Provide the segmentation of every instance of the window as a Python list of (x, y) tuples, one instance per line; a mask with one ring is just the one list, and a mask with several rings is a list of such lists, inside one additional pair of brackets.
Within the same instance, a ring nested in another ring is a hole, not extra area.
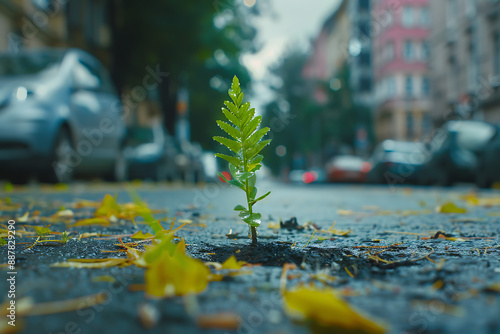
[(413, 80), (412, 76), (407, 76), (405, 82), (405, 90), (406, 96), (412, 96), (413, 94)]
[(422, 42), (421, 55), (422, 60), (426, 60), (429, 59), (430, 54), (430, 50), (428, 42)]
[(410, 140), (412, 140), (414, 136), (414, 120), (413, 113), (411, 112), (407, 112), (406, 116), (407, 134), (407, 138)]
[(432, 129), (432, 119), (430, 115), (426, 113), (425, 113), (422, 118), (422, 133), (425, 134), (430, 133)]
[(430, 94), (430, 83), (429, 78), (425, 77), (423, 77), (422, 80), (422, 95), (426, 97), (428, 97)]
[(472, 91), (473, 90), (475, 89), (478, 76), (478, 71), (477, 52), (477, 47), (475, 41), (471, 39), (469, 46), (469, 64), (468, 69), (469, 73), (469, 78), (468, 89)]
[(467, 0), (466, 3), (465, 12), (467, 17), (471, 18), (475, 17), (477, 13), (476, 9), (477, 5), (477, 0)]
[(101, 85), (101, 80), (96, 70), (90, 66), (80, 61), (79, 60), (73, 70), (74, 87), (78, 89), (97, 90)]
[(410, 27), (414, 25), (414, 17), (413, 8), (407, 6), (403, 8), (402, 19), (402, 25), (405, 27)]
[(394, 58), (394, 45), (392, 42), (388, 42), (390, 43), (387, 43), (384, 49), (384, 58), (385, 62), (388, 62), (393, 60)]
[(404, 45), (403, 54), (403, 58), (406, 60), (413, 60), (414, 58), (413, 42), (409, 41), (406, 41)]
[(446, 19), (445, 17), (447, 27), (450, 29), (456, 27), (458, 15), (458, 5), (457, 0), (448, 0), (447, 2), (446, 15)]
[(500, 75), (500, 31), (498, 32), (496, 32), (494, 36), (494, 53), (493, 51), (494, 59), (494, 71), (495, 75)]
[(394, 77), (389, 77), (387, 80), (387, 93), (389, 97), (390, 97), (394, 96), (396, 92), (395, 81)]
[(428, 27), (430, 24), (430, 19), (429, 12), (428, 8), (424, 7), (420, 9), (420, 25), (423, 27)]

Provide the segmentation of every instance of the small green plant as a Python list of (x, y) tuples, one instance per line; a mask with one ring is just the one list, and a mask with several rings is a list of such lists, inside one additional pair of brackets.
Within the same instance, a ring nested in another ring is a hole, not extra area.
[(228, 134), (232, 139), (215, 135), (213, 139), (229, 149), (232, 153), (232, 155), (221, 154), (217, 153), (216, 156), (225, 160), (229, 163), (229, 169), (233, 178), (227, 177), (222, 173), (218, 173), (219, 177), (224, 181), (243, 190), (246, 195), (247, 208), (243, 205), (237, 205), (233, 210), (240, 211), (239, 216), (246, 223), (250, 226), (250, 232), (253, 244), (257, 243), (257, 233), (256, 228), (261, 224), (261, 214), (253, 211), (253, 205), (266, 197), (271, 193), (270, 191), (257, 198), (256, 177), (255, 172), (260, 169), (263, 156), (259, 152), (272, 141), (270, 140), (261, 140), (269, 130), (268, 126), (258, 130), (262, 117), (260, 116), (255, 116), (255, 109), (250, 107), (250, 102), (242, 103), (243, 97), (239, 84), (238, 78), (234, 76), (231, 87), (228, 92), (232, 102), (228, 101), (223, 102), (227, 108), (222, 108), (223, 113), (229, 122), (217, 120), (218, 126)]

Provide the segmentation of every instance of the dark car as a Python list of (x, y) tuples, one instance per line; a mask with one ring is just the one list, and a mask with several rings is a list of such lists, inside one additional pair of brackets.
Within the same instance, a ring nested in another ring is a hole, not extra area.
[(478, 156), (487, 143), (489, 142), (495, 133), (495, 128), (490, 124), (484, 122), (483, 121), (449, 121), (439, 129), (430, 144), (431, 155), (429, 159), (423, 167), (419, 176), (420, 182), (424, 184), (433, 183), (445, 186), (453, 184), (455, 182), (474, 182), (476, 179), (476, 174), (478, 167)]
[(367, 181), (374, 183), (399, 184), (410, 183), (415, 183), (420, 169), (422, 165), (427, 159), (428, 155), (428, 151), (425, 145), (419, 142), (410, 142), (390, 140), (386, 140), (377, 145), (370, 159), (371, 168), (367, 175)]
[(478, 151), (478, 158), (475, 181), (477, 186), (483, 188), (491, 187), (492, 184), (496, 182), (500, 182), (500, 126), (496, 125), (494, 133), (490, 140)]
[(357, 156), (347, 155), (342, 155), (334, 158), (326, 167), (328, 180), (330, 182), (364, 182), (366, 178), (366, 174), (370, 171), (370, 164), (361, 158)]
[(126, 144), (125, 154), (127, 170), (126, 171), (126, 177), (130, 179), (152, 179), (158, 181), (173, 180), (176, 176), (175, 158), (176, 154), (175, 147), (172, 142), (173, 139), (168, 135), (161, 125), (155, 125), (151, 127), (133, 127), (128, 129), (128, 134)]
[(25, 181), (32, 175), (37, 175), (42, 181), (55, 182), (65, 182), (71, 180), (75, 174), (112, 177), (116, 179), (122, 178), (124, 160), (122, 150), (125, 133), (121, 102), (106, 70), (99, 61), (86, 52), (76, 49), (49, 49), (17, 53), (0, 53), (0, 177), (18, 181)]

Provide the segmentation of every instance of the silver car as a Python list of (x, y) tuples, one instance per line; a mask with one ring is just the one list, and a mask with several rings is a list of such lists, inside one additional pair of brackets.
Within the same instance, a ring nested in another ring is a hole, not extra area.
[(117, 179), (122, 178), (125, 162), (123, 155), (123, 147), (126, 131), (124, 123), (121, 102), (106, 70), (99, 61), (89, 54), (79, 49), (46, 49), (13, 54), (9, 53), (0, 53), (0, 177), (17, 181), (24, 181), (31, 175), (37, 175), (42, 182), (66, 182), (71, 180), (74, 175), (108, 176)]

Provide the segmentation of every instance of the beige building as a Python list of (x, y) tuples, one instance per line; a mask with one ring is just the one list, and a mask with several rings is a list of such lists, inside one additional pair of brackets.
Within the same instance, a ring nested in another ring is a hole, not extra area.
[(434, 123), (440, 125), (452, 117), (480, 119), (500, 124), (500, 1), (486, 0), (448, 0), (446, 1), (429, 1), (433, 18), (430, 40), (431, 48), (431, 78), (433, 106), (432, 110)]

